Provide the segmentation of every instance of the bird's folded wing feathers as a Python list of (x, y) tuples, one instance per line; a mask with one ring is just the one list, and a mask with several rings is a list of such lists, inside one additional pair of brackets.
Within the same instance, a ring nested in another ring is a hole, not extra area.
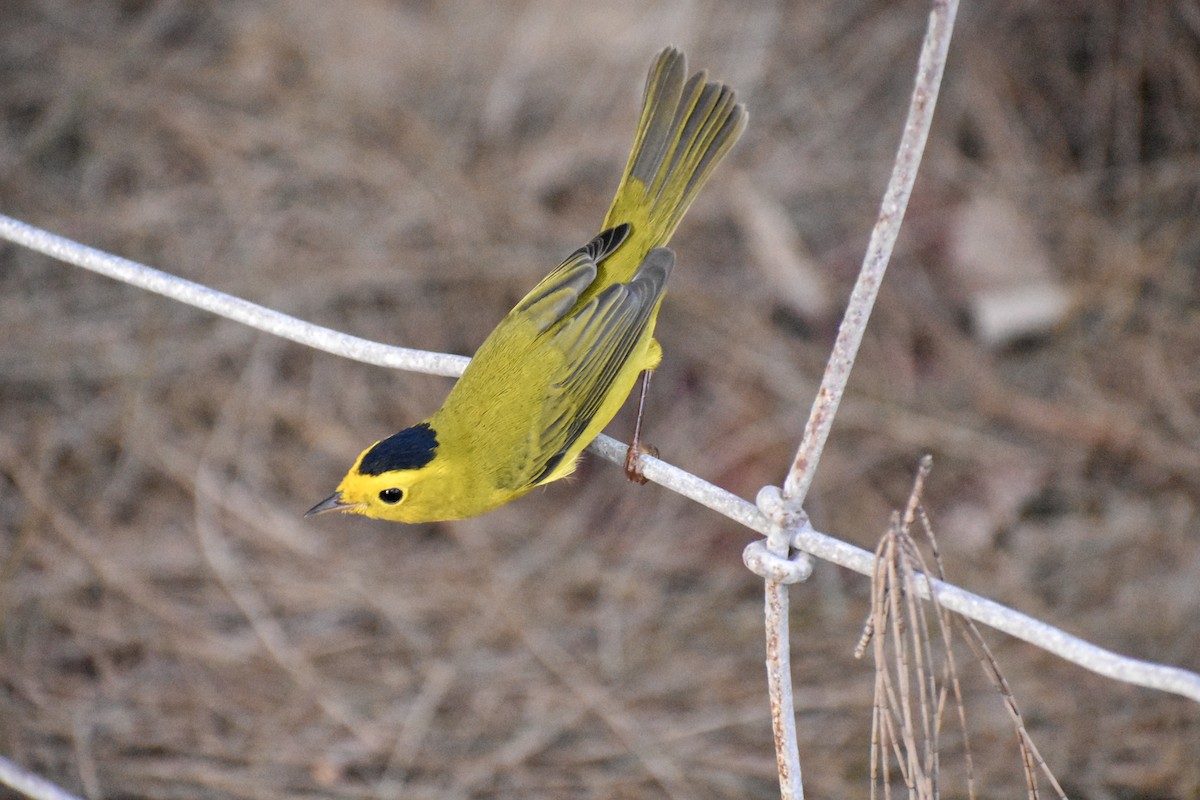
[(527, 452), (543, 461), (528, 465), (527, 485), (536, 484), (551, 474), (589, 425), (609, 395), (615, 381), (652, 321), (654, 310), (662, 296), (674, 262), (674, 254), (666, 248), (656, 248), (649, 253), (631, 281), (612, 285), (604, 289), (563, 322), (547, 344), (562, 354), (560, 375), (549, 388), (550, 395), (542, 406), (545, 414), (531, 432), (531, 446)]
[(521, 316), (535, 327), (539, 333), (544, 333), (561, 320), (574, 306), (580, 297), (596, 278), (598, 264), (615, 250), (627, 238), (630, 227), (627, 223), (604, 231), (574, 252), (544, 278), (512, 309), (509, 316)]

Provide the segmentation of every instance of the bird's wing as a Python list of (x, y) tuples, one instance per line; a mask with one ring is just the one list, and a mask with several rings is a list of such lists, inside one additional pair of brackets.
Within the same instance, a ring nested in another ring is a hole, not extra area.
[(528, 464), (523, 474), (531, 477), (525, 485), (536, 485), (552, 473), (587, 428), (609, 395), (614, 383), (650, 324), (674, 263), (674, 253), (664, 247), (650, 250), (630, 282), (610, 285), (598, 293), (562, 322), (561, 326), (550, 335), (544, 345), (557, 350), (561, 357), (561, 366), (554, 382), (548, 388), (542, 417), (531, 432), (530, 455), (541, 462)]
[(539, 334), (544, 333), (564, 318), (595, 279), (597, 274), (597, 265), (617, 249), (629, 234), (630, 228), (628, 223), (604, 231), (569, 256), (534, 287), (509, 313), (509, 317), (519, 317), (531, 324)]

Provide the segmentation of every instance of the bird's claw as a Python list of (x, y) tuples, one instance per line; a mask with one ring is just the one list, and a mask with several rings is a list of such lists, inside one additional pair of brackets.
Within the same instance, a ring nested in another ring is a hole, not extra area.
[(629, 481), (644, 485), (648, 480), (641, 471), (640, 460), (640, 455), (650, 455), (656, 458), (660, 455), (658, 449), (652, 446), (646, 446), (639, 443), (628, 448), (624, 464), (624, 471)]

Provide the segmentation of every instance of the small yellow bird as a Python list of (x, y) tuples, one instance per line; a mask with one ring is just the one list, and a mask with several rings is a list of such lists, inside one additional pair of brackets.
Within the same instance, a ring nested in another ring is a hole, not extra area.
[[(378, 442), (363, 451), (333, 494), (305, 515), (338, 511), (409, 523), (459, 519), (481, 514), (572, 473), (580, 454), (616, 414), (641, 373), (644, 381), (661, 360), (662, 350), (652, 334), (675, 254), (664, 246), (713, 169), (742, 133), (748, 116), (731, 89), (700, 72), (687, 79), (684, 54), (671, 47), (658, 54), (648, 76), (639, 124), (627, 167), (600, 234), (573, 253), (523, 298), (487, 337), (439, 410), (426, 420)], [(638, 428), (625, 466), (632, 479), (637, 479)]]

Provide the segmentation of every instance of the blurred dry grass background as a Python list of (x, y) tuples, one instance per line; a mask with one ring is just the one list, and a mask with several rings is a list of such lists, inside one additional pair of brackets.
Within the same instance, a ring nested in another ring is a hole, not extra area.
[[(90, 797), (773, 797), (777, 792), (762, 665), (761, 584), (739, 562), (748, 533), (657, 488), (629, 486), (617, 470), (589, 460), (575, 477), (474, 522), (409, 528), (349, 519), (301, 520), (363, 445), (432, 411), (449, 382), (389, 372), (317, 354), (6, 245), (0, 267), (0, 752)], [(790, 262), (817, 264), (837, 305), (854, 277), (897, 142), (927, 8), (923, 2), (451, 2), (341, 3), (5, 0), (0, 27), (0, 202), (6, 214), (322, 324), (383, 341), (468, 354), (527, 287), (596, 229), (625, 158), (645, 68), (668, 42), (737, 88), (752, 113), (749, 130), (674, 240), (681, 261), (658, 330), (668, 357), (653, 387), (648, 434), (666, 458), (745, 496), (783, 477), (832, 338), (835, 318), (790, 301), (773, 278)], [(810, 500), (816, 527), (870, 548), (905, 495), (920, 453), (936, 456), (927, 493), (954, 581), (1129, 655), (1200, 669), (1200, 284), (1200, 5), (1070, 1), (965, 3), (931, 140), (901, 244)], [(1114, 684), (996, 635), (992, 640), (1043, 753), (1074, 797), (1200, 798), (1200, 710), (1182, 700)], [(866, 579), (823, 566), (794, 592), (793, 644), (805, 784), (813, 797), (861, 795), (866, 787), (871, 668), (850, 658), (870, 596)], [(983, 242), (995, 252), (1039, 247), (1075, 303), (1054, 329), (1003, 348), (983, 348), (964, 321), (965, 283), (949, 250), (959, 209), (981, 198), (999, 202), (1032, 229), (1032, 242)], [(980, 680), (968, 685), (981, 783), (988, 795), (1021, 791), (1004, 712)]]

